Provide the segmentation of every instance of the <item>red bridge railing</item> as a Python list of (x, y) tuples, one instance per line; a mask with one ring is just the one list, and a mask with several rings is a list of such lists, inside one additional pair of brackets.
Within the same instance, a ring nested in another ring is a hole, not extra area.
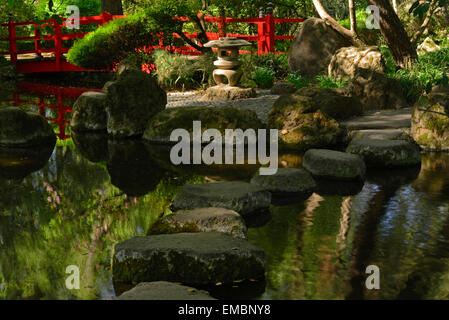
[[(22, 73), (43, 72), (68, 71), (81, 71), (85, 69), (73, 65), (69, 63), (64, 59), (63, 54), (67, 53), (71, 48), (63, 47), (63, 41), (83, 38), (87, 34), (86, 32), (74, 33), (62, 33), (62, 28), (66, 27), (66, 23), (59, 24), (55, 19), (50, 19), (37, 22), (17, 22), (11, 21), (0, 25), (8, 28), (9, 37), (0, 39), (0, 41), (9, 42), (9, 51), (4, 52), (0, 52), (0, 54), (9, 55), (11, 63), (17, 66), (17, 70)], [(302, 19), (275, 19), (273, 15), (269, 14), (259, 18), (243, 18), (205, 17), (206, 22), (218, 24), (219, 33), (206, 33), (210, 40), (215, 40), (225, 35), (224, 31), (226, 24), (235, 23), (248, 23), (257, 24), (257, 35), (225, 34), (231, 36), (253, 42), (257, 42), (257, 54), (264, 54), (270, 53), (281, 54), (284, 52), (275, 52), (275, 41), (294, 39), (294, 36), (275, 35), (275, 25), (285, 23), (299, 23), (303, 21)], [(114, 16), (105, 12), (98, 16), (84, 17), (80, 18), (80, 25), (95, 24), (98, 26), (103, 25), (110, 21), (125, 16)], [(144, 49), (151, 51), (158, 48), (168, 49), (177, 53), (189, 55), (200, 55), (199, 51), (192, 47), (186, 46), (168, 48), (164, 45), (162, 35), (161, 40), (158, 46), (151, 46)], [(35, 54), (50, 53), (54, 55), (54, 60), (49, 61), (45, 59), (38, 61), (28, 61), (19, 59), (20, 54)], [(34, 35), (23, 37), (17, 37), (17, 27), (22, 27), (25, 26), (34, 26)], [(34, 41), (34, 50), (18, 50), (18, 41)], [(54, 41), (54, 48), (41, 48), (41, 41)], [(51, 34), (42, 35), (41, 32), (42, 27), (50, 27), (55, 31)], [(194, 33), (192, 34), (184, 33), (189, 39), (198, 39), (198, 34)], [(177, 18), (182, 19), (188, 21), (188, 18)], [(242, 51), (242, 53), (249, 53), (249, 51)], [(175, 34), (174, 37), (180, 37)]]
[[(64, 87), (39, 83), (25, 82), (19, 82), (17, 85), (17, 91), (13, 93), (11, 99), (5, 100), (2, 102), (11, 102), (14, 106), (29, 105), (37, 106), (39, 114), (40, 114), (48, 121), (57, 125), (58, 129), (56, 133), (57, 137), (61, 140), (69, 139), (71, 136), (66, 134), (66, 128), (70, 126), (70, 122), (67, 116), (72, 110), (66, 103), (66, 99), (76, 100), (82, 93), (89, 91), (101, 91), (101, 90), (85, 88)], [(45, 97), (56, 97), (56, 104), (51, 104), (45, 103)], [(57, 111), (57, 116), (53, 117), (47, 116), (47, 110), (52, 110)], [(20, 96), (25, 94), (26, 98)]]

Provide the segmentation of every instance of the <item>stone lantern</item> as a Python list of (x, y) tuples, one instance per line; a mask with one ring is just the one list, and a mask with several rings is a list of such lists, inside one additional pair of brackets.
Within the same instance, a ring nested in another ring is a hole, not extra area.
[(251, 43), (245, 40), (241, 40), (234, 37), (225, 37), (206, 43), (204, 46), (218, 49), (218, 59), (214, 63), (217, 69), (213, 73), (214, 81), (219, 85), (225, 85), (224, 78), (227, 78), (227, 85), (233, 87), (237, 85), (242, 75), (242, 71), (240, 69), (241, 63), (239, 60), (239, 51), (241, 47), (251, 45)]

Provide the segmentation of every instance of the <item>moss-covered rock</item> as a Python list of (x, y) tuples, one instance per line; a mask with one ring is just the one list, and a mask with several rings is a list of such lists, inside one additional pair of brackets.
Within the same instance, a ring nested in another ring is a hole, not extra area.
[(424, 150), (431, 151), (449, 151), (449, 114), (447, 113), (449, 110), (449, 88), (440, 90), (434, 89), (430, 95), (421, 97), (415, 105), (412, 117), (412, 126), (411, 133), (413, 138)]
[(237, 238), (246, 239), (246, 234), (247, 230), (243, 219), (237, 212), (222, 208), (216, 208), (210, 207), (208, 208), (200, 208), (189, 210), (180, 210), (157, 221), (149, 230), (148, 235), (161, 234), (167, 234), (187, 232), (213, 232), (213, 231), (225, 233)]
[(322, 88), (310, 87), (306, 87), (298, 90), (295, 94), (311, 98), (313, 102), (314, 111), (319, 109), (327, 116), (338, 120), (342, 120), (362, 114), (363, 108), (359, 100), (349, 95), (345, 89)]
[(386, 68), (379, 48), (375, 46), (363, 47), (356, 47), (352, 46), (342, 48), (337, 51), (332, 58), (328, 70), (329, 76), (338, 79), (347, 81), (353, 78), (358, 67), (359, 68), (363, 68), (375, 71), (379, 73), (384, 73)]
[(56, 142), (56, 137), (51, 127), (41, 115), (34, 113), (26, 112), (19, 108), (15, 107), (8, 107), (0, 110), (0, 146), (5, 147), (33, 147), (38, 145), (53, 144)]
[(231, 283), (238, 280), (259, 279), (264, 277), (265, 256), (263, 250), (245, 240), (237, 239), (225, 234), (216, 232), (202, 232), (198, 233), (184, 233), (164, 235), (156, 235), (145, 237), (135, 237), (117, 244), (114, 249), (113, 264), (113, 276), (114, 282), (127, 283), (150, 281), (161, 281), (180, 282), (188, 284), (214, 284), (218, 282)]
[[(300, 107), (298, 111), (293, 108), (289, 107), (281, 110), (273, 108), (270, 112), (268, 123), (270, 128), (279, 130), (279, 146), (281, 149), (302, 150), (331, 146), (338, 144), (342, 139), (344, 135), (344, 131), (340, 126), (337, 121), (324, 115), (320, 110), (313, 113), (302, 113), (301, 110), (307, 107)], [(304, 97), (300, 99), (310, 99)]]
[(359, 155), (365, 162), (368, 167), (377, 167), (384, 168), (406, 166), (419, 165), (421, 162), (420, 150), (418, 146), (404, 140), (388, 140), (366, 139), (356, 139), (349, 144), (346, 150), (347, 152)]
[(363, 106), (363, 110), (399, 109), (408, 106), (408, 104), (401, 87), (396, 79), (386, 77), (384, 74), (371, 70), (362, 68), (358, 68), (355, 72), (354, 77), (348, 86), (347, 90), (354, 96), (358, 98)]
[(256, 130), (264, 127), (263, 123), (259, 120), (257, 116), (253, 111), (234, 108), (197, 107), (180, 107), (178, 108), (170, 108), (162, 111), (152, 118), (145, 131), (143, 138), (151, 142), (161, 142), (168, 143), (172, 132), (176, 129), (185, 129), (191, 134), (193, 130), (193, 121), (201, 121), (201, 126), (202, 132), (208, 129), (217, 129), (223, 136), (226, 129), (252, 129)]
[(107, 126), (106, 101), (106, 94), (101, 92), (92, 92), (84, 92), (76, 101), (72, 109), (72, 114), (71, 125), (72, 129), (79, 131), (89, 131), (106, 130)]
[(159, 86), (155, 78), (141, 71), (135, 70), (124, 70), (115, 82), (110, 82), (102, 89), (107, 93), (106, 110), (108, 118), (107, 125), (107, 132), (116, 137), (126, 137), (141, 136), (144, 132), (148, 122), (152, 117), (165, 108), (167, 101), (167, 95)]

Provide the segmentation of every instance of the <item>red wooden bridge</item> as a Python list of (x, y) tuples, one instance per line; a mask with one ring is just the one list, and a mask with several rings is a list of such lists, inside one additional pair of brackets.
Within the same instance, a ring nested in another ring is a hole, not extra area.
[[(36, 22), (17, 22), (11, 21), (0, 25), (4, 28), (8, 28), (9, 37), (0, 39), (0, 42), (5, 42), (9, 43), (9, 50), (0, 53), (10, 59), (11, 63), (16, 66), (16, 70), (21, 73), (55, 72), (76, 71), (84, 71), (87, 70), (76, 66), (66, 61), (65, 55), (71, 48), (63, 46), (63, 41), (78, 39), (82, 38), (88, 33), (63, 33), (63, 29), (66, 25), (65, 21), (61, 24), (53, 19)], [(280, 54), (284, 52), (275, 52), (275, 40), (290, 40), (295, 36), (275, 35), (275, 28), (276, 24), (287, 23), (299, 23), (303, 21), (302, 19), (277, 19), (270, 14), (263, 17), (257, 18), (246, 18), (246, 19), (222, 17), (205, 17), (206, 22), (218, 24), (219, 33), (207, 33), (210, 40), (215, 40), (224, 35), (223, 31), (226, 24), (235, 23), (248, 23), (257, 24), (257, 35), (225, 34), (229, 36), (235, 37), (249, 41), (257, 42), (257, 54), (273, 53)], [(114, 16), (108, 13), (103, 13), (99, 16), (83, 17), (80, 18), (80, 25), (95, 24), (98, 26), (103, 25), (114, 19), (122, 18), (125, 16)], [(144, 49), (150, 51), (157, 49), (166, 49), (176, 53), (190, 55), (200, 55), (199, 51), (192, 47), (164, 47), (162, 37), (158, 46), (152, 46)], [(30, 27), (35, 30), (32, 36), (17, 37), (17, 28)], [(34, 41), (34, 49), (26, 50), (19, 50), (18, 42)], [(41, 41), (47, 41), (54, 42), (54, 47), (50, 48), (41, 48)], [(54, 31), (43, 35), (43, 27), (50, 27)], [(191, 39), (199, 39), (196, 33), (190, 34), (186, 33), (186, 36)], [(184, 20), (188, 22), (188, 18), (176, 18)], [(250, 53), (247, 51), (242, 51), (242, 53)], [(175, 34), (174, 37), (180, 37)]]

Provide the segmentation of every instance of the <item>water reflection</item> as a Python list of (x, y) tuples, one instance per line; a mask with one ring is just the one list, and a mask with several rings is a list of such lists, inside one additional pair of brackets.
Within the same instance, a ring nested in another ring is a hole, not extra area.
[[(132, 140), (116, 141), (108, 139), (105, 134), (77, 134), (65, 128), (66, 135), (73, 135), (73, 145), (68, 138), (63, 145), (60, 140), (55, 148), (39, 150), (24, 154), (22, 150), (0, 151), (0, 298), (13, 299), (84, 299), (107, 298), (115, 294), (110, 267), (111, 251), (114, 244), (137, 235), (143, 235), (160, 216), (169, 213), (171, 201), (181, 186), (187, 183), (226, 180), (248, 181), (259, 168), (254, 165), (230, 166), (173, 166), (169, 160), (169, 149)], [(423, 156), (422, 166), (398, 170), (368, 171), (366, 183), (354, 186), (328, 181), (307, 199), (273, 203), (270, 209), (271, 220), (263, 226), (248, 229), (249, 240), (265, 249), (267, 259), (265, 283), (257, 283), (249, 289), (243, 283), (234, 288), (217, 288), (214, 293), (217, 297), (275, 299), (445, 299), (449, 298), (449, 154), (428, 154)], [(70, 291), (65, 288), (65, 267), (76, 264), (81, 270), (81, 291)], [(381, 274), (381, 290), (365, 289), (366, 267), (371, 264), (379, 266)], [(301, 155), (280, 155), (280, 165), (287, 167), (301, 167)]]

